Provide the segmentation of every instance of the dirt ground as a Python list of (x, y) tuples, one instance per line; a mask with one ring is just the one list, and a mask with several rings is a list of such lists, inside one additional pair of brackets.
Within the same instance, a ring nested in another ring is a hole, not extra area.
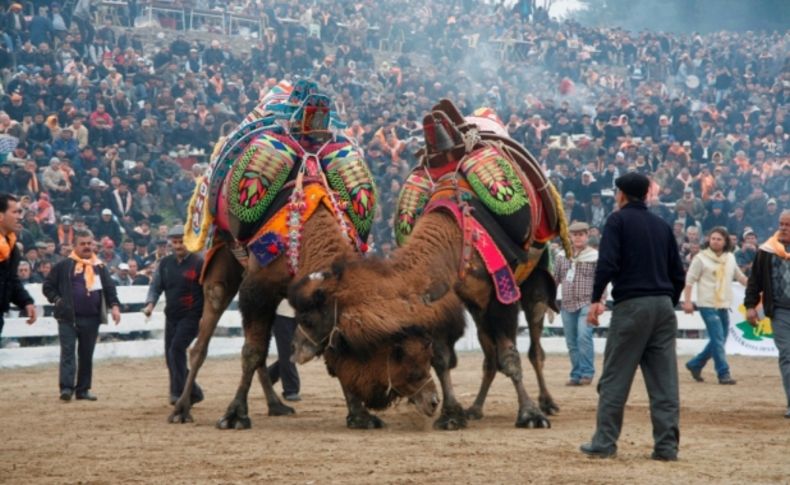
[[(168, 414), (166, 369), (162, 359), (99, 361), (94, 370), (94, 390), (100, 401), (59, 402), (57, 390), (57, 366), (0, 371), (0, 483), (274, 483), (632, 483), (787, 483), (790, 478), (790, 420), (784, 419), (783, 395), (775, 359), (731, 358), (736, 387), (717, 385), (710, 369), (705, 384), (694, 383), (684, 370), (681, 374), (681, 453), (677, 463), (659, 463), (648, 459), (652, 444), (646, 394), (640, 376), (633, 386), (616, 460), (592, 460), (576, 451), (593, 431), (596, 398), (595, 387), (571, 388), (563, 386), (569, 367), (566, 356), (552, 354), (548, 359), (548, 381), (561, 410), (548, 430), (515, 429), (515, 396), (511, 384), (500, 375), (494, 383), (482, 421), (471, 422), (467, 430), (441, 433), (405, 403), (378, 415), (388, 424), (384, 430), (356, 431), (345, 429), (345, 409), (338, 383), (327, 375), (320, 361), (301, 367), (303, 401), (296, 404), (296, 416), (268, 418), (262, 392), (256, 383), (251, 394), (251, 431), (219, 431), (213, 426), (234, 393), (239, 373), (238, 359), (213, 359), (205, 364), (199, 380), (208, 398), (192, 411), (196, 423), (183, 425), (166, 424)], [(481, 354), (463, 354), (453, 377), (461, 401), (468, 405), (472, 401), (480, 378)], [(528, 372), (528, 390), (536, 397), (534, 374)]]

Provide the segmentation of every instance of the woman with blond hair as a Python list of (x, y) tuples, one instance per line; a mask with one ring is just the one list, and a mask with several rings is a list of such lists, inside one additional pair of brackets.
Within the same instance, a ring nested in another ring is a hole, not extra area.
[(686, 363), (686, 367), (696, 382), (704, 381), (701, 372), (709, 359), (713, 359), (719, 383), (723, 385), (732, 385), (737, 382), (732, 378), (726, 358), (725, 345), (729, 329), (729, 314), (732, 302), (732, 281), (736, 280), (746, 286), (747, 278), (737, 265), (728, 231), (722, 227), (715, 227), (708, 234), (704, 250), (700, 251), (692, 260), (686, 276), (686, 283), (684, 294), (683, 310), (688, 314), (694, 314), (694, 305), (691, 301), (692, 286), (697, 285), (696, 306), (702, 317), (708, 333), (709, 342), (699, 354)]

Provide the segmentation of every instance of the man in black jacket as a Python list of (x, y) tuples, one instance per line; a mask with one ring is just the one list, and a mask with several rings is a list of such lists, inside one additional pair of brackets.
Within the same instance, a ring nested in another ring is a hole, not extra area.
[(784, 417), (790, 419), (790, 210), (784, 210), (779, 217), (779, 229), (775, 234), (759, 247), (748, 281), (743, 304), (747, 310), (747, 321), (753, 326), (757, 326), (759, 318), (756, 308), (761, 302), (766, 316), (770, 318), (776, 346), (779, 352), (779, 366), (787, 401), (787, 409)]
[[(198, 333), (203, 304), (203, 289), (200, 282), (203, 260), (200, 256), (190, 253), (183, 244), (183, 226), (176, 226), (169, 231), (168, 236), (174, 253), (161, 259), (149, 287), (144, 314), (149, 317), (160, 296), (164, 292), (166, 297), (165, 316), (165, 353), (170, 379), (169, 395), (171, 404), (175, 404), (184, 391), (188, 372), (186, 353), (189, 346)], [(203, 400), (203, 392), (196, 382), (190, 392), (190, 401), (194, 404)]]
[[(54, 266), (43, 284), (42, 291), (50, 303), (54, 304), (54, 316), (58, 323), (58, 330), (61, 350), (59, 371), (60, 399), (69, 402), (74, 392), (76, 399), (95, 401), (97, 397), (90, 392), (92, 377), (92, 361), (100, 324), (107, 323), (107, 310), (111, 309), (112, 317), (116, 325), (120, 323), (120, 303), (118, 299), (115, 285), (107, 268), (93, 253), (94, 237), (89, 230), (75, 230), (74, 239), (74, 249), (68, 257)], [(78, 355), (78, 365), (75, 369), (75, 349)], [(75, 387), (75, 372), (77, 376)]]
[(616, 199), (619, 210), (611, 215), (606, 222), (600, 244), (588, 324), (596, 326), (605, 306), (600, 301), (607, 284), (612, 283), (614, 304), (605, 350), (603, 371), (598, 386), (599, 398), (596, 429), (591, 442), (581, 446), (581, 452), (594, 457), (605, 458), (615, 456), (626, 402), (637, 367), (641, 367), (650, 400), (650, 408), (655, 443), (652, 459), (671, 461), (677, 460), (679, 436), (679, 407), (676, 347), (677, 318), (674, 310), (685, 284), (685, 276), (676, 241), (668, 224), (659, 217), (648, 211), (645, 202), (650, 182), (643, 174), (629, 173), (614, 181), (618, 190)]
[(5, 193), (0, 193), (0, 336), (4, 325), (3, 315), (9, 310), (11, 303), (25, 310), (28, 317), (27, 324), (35, 323), (36, 317), (34, 301), (25, 289), (18, 277), (17, 268), (21, 260), (21, 255), (16, 243), (16, 231), (21, 230), (22, 209), (15, 197)]

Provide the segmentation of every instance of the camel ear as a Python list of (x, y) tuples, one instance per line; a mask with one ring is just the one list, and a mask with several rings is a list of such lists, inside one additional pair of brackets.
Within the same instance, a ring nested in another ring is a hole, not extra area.
[(338, 281), (342, 278), (346, 265), (346, 261), (343, 259), (339, 260), (336, 260), (332, 263), (331, 268), (331, 275), (335, 277)]
[(312, 303), (314, 307), (323, 307), (326, 301), (326, 293), (323, 289), (319, 288), (313, 294), (312, 299)]
[(405, 356), (405, 353), (403, 347), (400, 343), (393, 345), (392, 356), (392, 360), (393, 358), (394, 362), (398, 363), (402, 362)]
[(426, 292), (423, 296), (423, 303), (428, 305), (440, 299), (449, 292), (450, 288), (446, 282), (442, 281), (438, 281), (432, 283), (426, 291)]

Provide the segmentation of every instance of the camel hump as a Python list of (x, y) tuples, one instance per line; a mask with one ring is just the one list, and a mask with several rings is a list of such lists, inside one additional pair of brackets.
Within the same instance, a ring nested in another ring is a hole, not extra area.
[(348, 141), (342, 141), (326, 147), (321, 153), (321, 167), (325, 174), (330, 188), (338, 195), (341, 206), (352, 223), (362, 241), (366, 240), (372, 228), (375, 211), (375, 205), (378, 195), (374, 180), (360, 150)]
[(394, 229), (397, 243), (401, 247), (411, 234), (416, 224), (417, 219), (421, 216), (430, 199), (432, 191), (432, 183), (424, 167), (418, 165), (407, 177), (402, 187), (399, 195), (395, 217)]
[(252, 139), (238, 155), (232, 164), (225, 179), (225, 186), (223, 190), (227, 206), (228, 227), (232, 235), (239, 241), (246, 241), (252, 237), (265, 221), (267, 211), (290, 177), (299, 158), (297, 152), (282, 138), (270, 133), (262, 133)]

